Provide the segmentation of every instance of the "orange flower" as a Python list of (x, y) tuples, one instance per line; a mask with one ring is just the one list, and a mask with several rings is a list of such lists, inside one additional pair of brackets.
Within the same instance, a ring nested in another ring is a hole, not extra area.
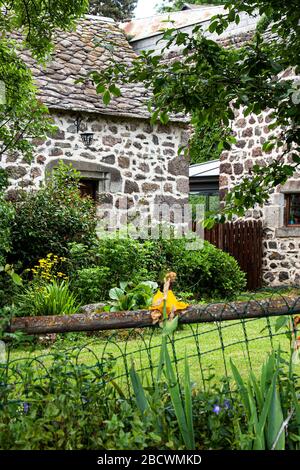
[[(168, 290), (166, 300), (166, 310), (168, 315), (170, 315), (172, 311), (173, 312), (178, 310), (182, 310), (186, 309), (189, 305), (186, 303), (177, 300), (172, 290)], [(152, 305), (149, 310), (156, 310), (161, 312), (162, 314), (163, 310), (164, 298), (164, 294), (159, 290), (154, 296), (153, 298)]]

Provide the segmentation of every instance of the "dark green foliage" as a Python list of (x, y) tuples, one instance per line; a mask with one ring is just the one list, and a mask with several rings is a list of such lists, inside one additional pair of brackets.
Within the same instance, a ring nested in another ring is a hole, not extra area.
[[(89, 249), (85, 251), (83, 246), (76, 248), (75, 244), (71, 251), (71, 256), (75, 249), (78, 264), (81, 268), (84, 259), (89, 261), (91, 267), (76, 271), (76, 264), (73, 257), (70, 264), (74, 267), (71, 275), (72, 285), (76, 287), (76, 292), (90, 304), (89, 296), (97, 301), (109, 298), (109, 287), (118, 286), (120, 282), (125, 281), (130, 282), (135, 285), (144, 280), (150, 280), (162, 283), (165, 273), (169, 271), (176, 271), (178, 280), (174, 286), (174, 290), (192, 292), (197, 298), (206, 297), (228, 298), (233, 297), (245, 287), (245, 277), (234, 258), (206, 242), (201, 250), (187, 250), (187, 244), (191, 241), (187, 239), (157, 240), (150, 240), (144, 241), (127, 238), (99, 240), (98, 245), (94, 247), (93, 252)], [(78, 279), (87, 280), (81, 283)], [(81, 249), (81, 257), (77, 255)]]
[(111, 286), (111, 272), (109, 268), (105, 267), (98, 266), (94, 267), (80, 269), (74, 273), (71, 279), (71, 287), (74, 292), (78, 293), (79, 299), (82, 304), (98, 303), (102, 300), (107, 298), (108, 292)]
[[(170, 425), (173, 417), (167, 416), (161, 437), (155, 431), (155, 423), (150, 415), (147, 421), (141, 418), (137, 409), (131, 406), (130, 402), (118, 394), (112, 385), (103, 386), (103, 377), (109, 378), (111, 362), (109, 357), (101, 364), (91, 370), (89, 366), (72, 363), (67, 353), (56, 352), (52, 365), (48, 369), (47, 378), (38, 380), (29, 365), (22, 367), (22, 374), (23, 382), (18, 394), (18, 399), (10, 402), (0, 409), (0, 449), (51, 449), (55, 450), (106, 449), (140, 449), (164, 446), (169, 439), (177, 443), (174, 428)], [(11, 388), (2, 386), (0, 390), (0, 397), (2, 404), (6, 398), (12, 397), (10, 392)], [(161, 414), (163, 409), (163, 403), (157, 403), (157, 412)]]
[(33, 84), (31, 71), (27, 67), (17, 52), (16, 46), (10, 41), (1, 38), (0, 45), (0, 57), (2, 68), (0, 75), (0, 80), (5, 83), (5, 103), (0, 103), (0, 120), (3, 123), (0, 128), (0, 156), (7, 152), (13, 152), (17, 151), (23, 154), (24, 158), (28, 161), (30, 161), (34, 147), (33, 143), (27, 136), (34, 138), (44, 136), (53, 128), (51, 120), (46, 108), (36, 97), (36, 90)]
[(202, 249), (196, 250), (192, 250), (186, 249), (188, 241), (183, 239), (169, 241), (162, 239), (159, 243), (159, 248), (165, 259), (165, 267), (177, 273), (176, 289), (183, 291), (193, 292), (197, 298), (203, 297), (226, 298), (233, 297), (246, 286), (245, 275), (240, 269), (237, 262), (233, 257), (205, 241)]
[(80, 174), (69, 167), (62, 164), (53, 174), (52, 178), (47, 180), (45, 184), (41, 189), (23, 194), (22, 199), (15, 204), (16, 213), (12, 231), (12, 242), (13, 260), (21, 261), (24, 265), (32, 267), (36, 261), (50, 253), (58, 255), (66, 255), (68, 243), (74, 241), (87, 243), (95, 237), (96, 218), (94, 205), (90, 199), (80, 197), (79, 182)]
[[(53, 46), (52, 42), (53, 34), (58, 28), (64, 30), (69, 29), (75, 24), (75, 20), (85, 13), (88, 5), (87, 0), (82, 0), (46, 2), (42, 0), (28, 0), (24, 1), (6, 0), (1, 2), (0, 17), (1, 36), (0, 45), (0, 59), (1, 63), (0, 80), (1, 84), (0, 101), (0, 119), (1, 123), (0, 134), (0, 157), (4, 152), (17, 150), (28, 160), (32, 158), (33, 151), (32, 138), (45, 136), (52, 126), (46, 108), (36, 96), (36, 89), (33, 83), (32, 74), (23, 60), (20, 56), (20, 48), (30, 49), (34, 56), (42, 62), (51, 51)], [(24, 41), (20, 43), (20, 35), (18, 42), (12, 39), (12, 32), (22, 33)]]
[(117, 21), (124, 21), (129, 19), (133, 17), (134, 11), (137, 4), (137, 0), (89, 0), (89, 13), (93, 15), (98, 15), (107, 17), (115, 19)]
[(0, 308), (5, 307), (3, 306), (8, 305), (12, 304), (17, 288), (10, 276), (6, 275), (3, 271), (0, 274)]
[(190, 141), (189, 155), (191, 164), (206, 162), (206, 161), (218, 159), (223, 149), (223, 141), (229, 138), (230, 134), (230, 129), (223, 126), (220, 122), (217, 122), (213, 124), (196, 124), (193, 135)]
[[(155, 391), (149, 390), (153, 397), (151, 409), (142, 416), (135, 404), (123, 394), (122, 388), (112, 384), (104, 384), (103, 377), (107, 382), (112, 376), (110, 357), (106, 357), (104, 361), (93, 367), (78, 363), (65, 351), (54, 353), (51, 365), (47, 364), (47, 374), (33, 365), (33, 361), (22, 362), (22, 369), (17, 373), (18, 391), (16, 396), (15, 388), (5, 384), (5, 368), (0, 366), (0, 377), (2, 385), (0, 389), (0, 401), (4, 405), (0, 407), (0, 449), (57, 450), (107, 450), (178, 449), (182, 446), (177, 421), (170, 404), (170, 396), (162, 386)], [(234, 442), (234, 422), (232, 414), (225, 412), (215, 420), (218, 427), (214, 432), (214, 423), (209, 427), (207, 423), (213, 413), (213, 404), (221, 401), (222, 397), (217, 389), (213, 389), (208, 393), (197, 392), (195, 399), (194, 420), (197, 425), (196, 430), (197, 446), (202, 448), (204, 443), (210, 448), (235, 448), (238, 444)], [(219, 429), (226, 424), (226, 440)], [(208, 444), (211, 434), (214, 433), (213, 445)], [(40, 374), (45, 374), (43, 379)]]
[(0, 169), (0, 267), (3, 267), (5, 263), (7, 255), (11, 248), (11, 229), (13, 221), (15, 214), (14, 209), (11, 203), (5, 200), (5, 196), (4, 192), (7, 186), (7, 179), (6, 175), (4, 171)]
[[(202, 34), (201, 24), (196, 25), (191, 34), (175, 28), (166, 29), (162, 38), (165, 42), (162, 53), (143, 51), (130, 66), (111, 63), (104, 73), (92, 72), (92, 78), (100, 94), (116, 83), (144, 83), (153, 93), (153, 98), (149, 106), (152, 111), (152, 122), (161, 121), (164, 125), (168, 122), (170, 113), (184, 113), (192, 116), (194, 126), (198, 129), (206, 127), (213, 128), (220, 123), (223, 129), (231, 127), (235, 119), (235, 110), (242, 109), (245, 116), (270, 112), (269, 139), (263, 144), (262, 149), (267, 154), (275, 148), (277, 157), (271, 158), (268, 165), (254, 165), (250, 173), (228, 193), (224, 207), (212, 218), (206, 220), (207, 227), (217, 221), (224, 222), (227, 218), (232, 219), (234, 214), (243, 215), (247, 209), (252, 208), (257, 204), (261, 205), (269, 200), (271, 190), (279, 184), (284, 184), (300, 166), (300, 132), (300, 97), (299, 80), (295, 80), (292, 76), (279, 79), (287, 70), (292, 71), (295, 76), (299, 75), (300, 37), (299, 31), (300, 11), (298, 0), (284, 0), (280, 2), (273, 0), (229, 0), (225, 2), (226, 13), (212, 18), (208, 31), (220, 35), (233, 23), (239, 24), (243, 13), (251, 15), (259, 13), (264, 22), (259, 24), (252, 40), (240, 47), (225, 47)], [(226, 133), (219, 143), (221, 148), (229, 151), (234, 140), (232, 135)], [(165, 61), (166, 53), (174, 48), (180, 47), (182, 53), (178, 60)]]

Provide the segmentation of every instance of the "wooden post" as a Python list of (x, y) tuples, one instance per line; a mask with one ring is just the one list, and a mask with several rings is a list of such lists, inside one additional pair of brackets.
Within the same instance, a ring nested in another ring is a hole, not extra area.
[[(154, 326), (151, 315), (151, 311), (145, 310), (138, 311), (106, 312), (95, 314), (79, 314), (64, 316), (18, 317), (12, 320), (6, 331), (11, 332), (21, 331), (28, 334), (36, 334), (59, 333), (82, 331), (89, 331), (132, 328), (142, 328)], [(178, 313), (180, 323), (185, 324), (223, 321), (284, 315), (300, 314), (300, 297), (288, 297), (277, 300), (268, 300), (258, 302), (255, 300), (245, 302), (227, 303), (219, 303), (203, 305), (193, 305)]]

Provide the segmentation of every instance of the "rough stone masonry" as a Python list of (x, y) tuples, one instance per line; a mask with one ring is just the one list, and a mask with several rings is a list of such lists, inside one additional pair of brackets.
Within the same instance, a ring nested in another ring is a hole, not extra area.
[[(181, 206), (186, 202), (189, 190), (188, 169), (188, 162), (185, 157), (178, 156), (178, 148), (187, 143), (188, 137), (185, 121), (181, 117), (172, 116), (168, 126), (150, 125), (150, 115), (147, 105), (151, 95), (142, 85), (129, 84), (121, 86), (122, 95), (112, 99), (108, 106), (104, 105), (93, 84), (87, 78), (82, 84), (75, 81), (80, 77), (86, 77), (91, 70), (103, 70), (111, 58), (129, 65), (135, 55), (124, 33), (112, 19), (94, 16), (87, 16), (79, 21), (75, 32), (58, 32), (55, 39), (55, 50), (46, 68), (38, 64), (26, 50), (22, 50), (22, 56), (31, 69), (37, 86), (40, 99), (47, 105), (58, 129), (57, 133), (43, 140), (35, 139), (36, 155), (32, 164), (26, 163), (18, 153), (8, 152), (0, 163), (8, 171), (10, 186), (7, 195), (12, 199), (16, 198), (19, 189), (38, 188), (61, 159), (80, 171), (84, 180), (93, 180), (97, 185), (96, 197), (99, 217), (105, 216), (104, 207), (108, 212), (112, 208), (124, 209), (124, 217), (127, 208), (136, 215), (141, 210), (147, 209), (152, 216), (155, 204), (163, 203), (169, 206)], [(83, 143), (82, 134), (87, 132), (92, 134), (92, 142), (89, 147)], [(107, 47), (109, 43), (113, 43), (113, 49)]]
[(19, 189), (30, 188), (38, 188), (60, 160), (67, 164), (71, 163), (73, 167), (80, 171), (83, 178), (98, 181), (97, 201), (99, 216), (103, 214), (102, 207), (112, 207), (127, 210), (129, 214), (136, 215), (138, 211), (147, 208), (150, 214), (155, 204), (182, 205), (187, 202), (187, 196), (189, 191), (188, 162), (184, 156), (178, 156), (178, 147), (187, 142), (188, 134), (184, 127), (177, 124), (151, 126), (146, 120), (81, 113), (84, 124), (83, 131), (93, 133), (92, 147), (86, 148), (76, 128), (76, 113), (68, 112), (58, 112), (53, 115), (58, 129), (56, 134), (43, 140), (36, 140), (36, 157), (31, 164), (26, 163), (17, 153), (11, 152), (6, 155), (3, 162), (9, 176), (10, 184), (8, 195), (10, 199), (16, 198)]
[[(300, 193), (300, 173), (295, 173), (285, 185), (278, 185), (272, 192), (268, 203), (262, 207), (257, 207), (253, 210), (247, 212), (246, 218), (262, 219), (264, 230), (263, 253), (263, 279), (266, 284), (271, 286), (282, 285), (300, 285), (300, 226), (285, 225), (285, 214), (288, 195)], [(251, 175), (251, 169), (254, 164), (264, 166), (279, 155), (275, 150), (267, 154), (262, 152), (262, 145), (267, 140), (271, 133), (269, 126), (272, 120), (270, 111), (258, 116), (254, 115), (244, 116), (241, 109), (236, 115), (233, 128), (237, 141), (230, 151), (222, 153), (220, 168), (220, 194), (222, 199), (228, 190), (240, 182), (242, 178)]]

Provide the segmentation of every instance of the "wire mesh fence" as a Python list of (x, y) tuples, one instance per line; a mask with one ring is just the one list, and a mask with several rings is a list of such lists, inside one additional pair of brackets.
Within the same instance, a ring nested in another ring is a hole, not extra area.
[[(178, 329), (168, 338), (169, 349), (178, 380), (183, 376), (184, 360), (188, 358), (192, 382), (195, 387), (205, 390), (212, 381), (218, 382), (227, 381), (230, 387), (231, 376), (229, 362), (233, 361), (242, 376), (247, 377), (250, 371), (257, 373), (269, 353), (280, 349), (283, 355), (289, 356), (292, 347), (296, 355), (299, 342), (297, 333), (298, 317), (294, 315), (300, 311), (300, 293), (294, 289), (291, 293), (282, 294), (272, 290), (261, 298), (260, 294), (235, 303), (225, 304), (210, 304), (203, 307), (203, 316), (194, 323), (180, 324)], [(2, 406), (9, 403), (21, 404), (30, 401), (31, 392), (33, 388), (39, 387), (45, 391), (55, 388), (57, 374), (72, 380), (77, 390), (91, 386), (100, 388), (112, 382), (127, 396), (131, 396), (130, 369), (133, 363), (142, 381), (151, 387), (155, 385), (161, 345), (161, 329), (156, 324), (155, 327), (136, 328), (93, 333), (93, 337), (81, 332), (66, 339), (59, 336), (54, 344), (44, 349), (35, 345), (28, 349), (8, 347), (7, 360), (0, 365), (0, 389)], [(76, 340), (75, 346), (70, 346), (71, 340)], [(299, 373), (300, 367), (296, 365), (295, 370)]]

